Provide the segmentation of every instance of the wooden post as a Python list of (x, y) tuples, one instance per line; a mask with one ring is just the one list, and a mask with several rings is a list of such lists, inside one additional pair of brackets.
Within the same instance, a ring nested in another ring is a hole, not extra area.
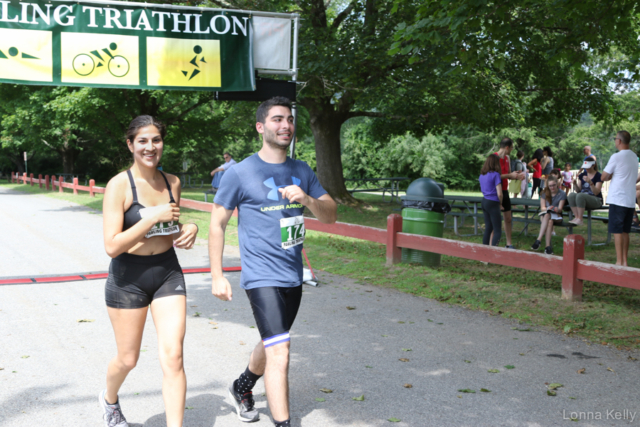
[(63, 181), (63, 177), (61, 176), (60, 175), (58, 183), (59, 189), (59, 193), (63, 193), (63, 185), (62, 187)]
[(388, 267), (401, 261), (401, 249), (397, 245), (397, 233), (402, 232), (402, 216), (397, 214), (392, 214), (387, 217), (387, 229), (386, 252), (386, 262)]
[(562, 299), (573, 301), (582, 301), (583, 280), (578, 279), (577, 274), (578, 260), (584, 259), (585, 243), (584, 238), (580, 235), (569, 235), (564, 238), (564, 244), (562, 266)]
[(14, 183), (14, 172), (11, 172), (11, 183)]
[(38, 177), (39, 188), (42, 189), (43, 185), (42, 176), (43, 175), (39, 174)]
[(89, 189), (90, 187), (89, 193), (90, 191), (90, 197), (95, 197), (95, 193), (93, 188), (95, 185), (95, 181), (94, 179), (90, 179), (89, 184)]
[(73, 193), (74, 195), (78, 195), (78, 188), (77, 190), (78, 184), (78, 177), (74, 177), (73, 180)]
[(34, 182), (33, 183), (34, 176), (34, 175), (35, 174), (31, 173), (29, 178), (30, 180), (30, 186), (32, 186), (33, 188)]
[(27, 183), (27, 176), (26, 172), (24, 173), (23, 174), (23, 178), (22, 176), (23, 184), (25, 184)]
[(56, 183), (56, 176), (54, 175), (53, 174), (51, 179), (52, 187), (52, 191), (55, 191)]
[(45, 188), (48, 192), (50, 189), (50, 179), (49, 175), (45, 175)]

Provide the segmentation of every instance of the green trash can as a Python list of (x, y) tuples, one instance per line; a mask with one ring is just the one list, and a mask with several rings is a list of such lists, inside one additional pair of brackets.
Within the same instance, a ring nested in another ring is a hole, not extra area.
[[(448, 208), (448, 204), (444, 197), (443, 185), (429, 178), (421, 178), (412, 182), (407, 190), (406, 195), (402, 197), (403, 203), (402, 215), (403, 219), (402, 232), (435, 237), (442, 237), (444, 229), (444, 210)], [(401, 262), (406, 263), (416, 263), (431, 267), (440, 267), (441, 255), (434, 253), (406, 248), (402, 248)]]

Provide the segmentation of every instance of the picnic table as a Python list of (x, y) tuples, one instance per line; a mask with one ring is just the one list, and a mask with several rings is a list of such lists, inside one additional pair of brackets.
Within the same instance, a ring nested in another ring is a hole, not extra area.
[[(351, 193), (358, 192), (383, 191), (382, 200), (384, 201), (386, 191), (390, 192), (390, 198), (389, 202), (392, 202), (394, 198), (399, 202), (399, 188), (400, 182), (410, 180), (408, 177), (387, 177), (385, 178), (353, 178), (345, 179), (345, 182), (355, 182), (355, 188), (347, 190)], [(368, 183), (374, 183), (377, 188), (360, 188)], [(388, 185), (383, 185), (384, 182), (388, 182)]]
[[(450, 202), (453, 210), (445, 215), (445, 227), (448, 215), (454, 218), (454, 233), (459, 236), (463, 237), (479, 235), (478, 228), (478, 219), (484, 216), (480, 213), (483, 197), (446, 195), (443, 197)], [(528, 237), (528, 226), (531, 224), (539, 224), (540, 222), (536, 215), (540, 209), (540, 203), (539, 199), (520, 198), (512, 198), (511, 201), (512, 206), (522, 206), (524, 209), (512, 210), (512, 212), (521, 212), (525, 214), (525, 218), (513, 217), (512, 222), (520, 222), (525, 224), (520, 233)], [(611, 236), (609, 232), (605, 243), (592, 243), (592, 220), (599, 220), (603, 222), (608, 222), (608, 218), (596, 217), (592, 216), (593, 211), (585, 211), (585, 217), (587, 220), (587, 245), (596, 246), (610, 244)], [(473, 218), (474, 224), (474, 233), (471, 234), (461, 235), (458, 230), (458, 220), (460, 217), (460, 226), (464, 226), (464, 219), (468, 217)], [(562, 226), (566, 227), (570, 234), (573, 234), (573, 225), (567, 222), (563, 222)], [(566, 203), (565, 208), (569, 215), (569, 220), (573, 219), (573, 214)], [(596, 211), (603, 211), (608, 210), (609, 206), (603, 206)], [(456, 208), (461, 210), (458, 212), (453, 212)], [(530, 212), (533, 215), (529, 217)]]
[[(181, 182), (181, 188), (186, 188), (184, 187), (188, 185), (189, 188), (202, 188), (204, 183), (204, 179), (201, 179), (201, 183), (199, 187), (195, 187), (192, 183), (191, 180), (192, 176), (200, 174), (196, 172), (178, 172), (176, 173), (172, 173), (173, 175), (180, 176)], [(194, 184), (197, 185), (195, 181), (194, 180)]]

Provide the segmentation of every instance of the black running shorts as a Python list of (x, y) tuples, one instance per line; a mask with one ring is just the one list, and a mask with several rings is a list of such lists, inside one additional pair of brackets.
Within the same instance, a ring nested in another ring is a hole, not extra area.
[(147, 307), (155, 299), (167, 296), (178, 295), (186, 295), (186, 290), (184, 277), (175, 252), (174, 247), (161, 254), (143, 256), (124, 253), (112, 259), (105, 287), (105, 294), (107, 307), (130, 309)]
[(508, 190), (503, 190), (502, 192), (503, 198), (502, 200), (503, 212), (509, 212), (512, 210), (512, 206)]
[(250, 301), (254, 316), (256, 322), (265, 347), (268, 347), (290, 341), (289, 332), (292, 325), (295, 319), (300, 305), (302, 293), (302, 285), (294, 287), (262, 287), (245, 290)]
[(613, 204), (609, 204), (609, 218), (608, 229), (609, 233), (614, 234), (630, 233), (635, 209), (633, 208), (625, 207)]

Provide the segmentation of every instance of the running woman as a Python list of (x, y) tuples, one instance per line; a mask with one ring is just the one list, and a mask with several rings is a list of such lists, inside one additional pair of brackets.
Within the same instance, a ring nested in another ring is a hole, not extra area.
[(135, 366), (139, 357), (143, 331), (149, 307), (157, 330), (160, 362), (163, 372), (163, 393), (167, 427), (182, 427), (186, 392), (186, 378), (183, 366), (183, 347), (186, 319), (186, 294), (184, 277), (173, 247), (191, 250), (199, 228), (194, 224), (179, 224), (180, 181), (176, 176), (165, 174), (157, 169), (162, 156), (166, 127), (151, 116), (139, 116), (130, 123), (126, 136), (128, 148), (133, 153), (133, 164), (130, 169), (115, 176), (107, 185), (103, 202), (104, 222), (104, 239), (106, 251), (112, 259), (105, 289), (107, 309), (115, 334), (117, 354), (108, 365), (106, 388), (99, 394), (99, 402), (104, 412), (103, 419), (107, 427), (128, 427), (119, 404), (118, 392), (127, 375)]
[(279, 427), (290, 426), (288, 373), (290, 341), (289, 332), (298, 311), (302, 293), (302, 265), (301, 252), (305, 234), (303, 213), (306, 206), (323, 224), (336, 222), (337, 205), (319, 183), (312, 169), (304, 162), (289, 158), (286, 154), (294, 133), (294, 127), (290, 101), (283, 97), (275, 97), (259, 105), (256, 116), (256, 129), (262, 135), (263, 143), (261, 150), (228, 170), (223, 176), (220, 188), (215, 197), (210, 226), (209, 243), (213, 295), (224, 301), (232, 300), (231, 286), (222, 273), (222, 260), (225, 228), (234, 210), (238, 208), (238, 230), (242, 269), (240, 286), (246, 291), (262, 339), (253, 350), (247, 368), (229, 387), (229, 394), (241, 421), (250, 422), (260, 419), (254, 404), (252, 390), (259, 378), (264, 375), (267, 400), (274, 423)]

